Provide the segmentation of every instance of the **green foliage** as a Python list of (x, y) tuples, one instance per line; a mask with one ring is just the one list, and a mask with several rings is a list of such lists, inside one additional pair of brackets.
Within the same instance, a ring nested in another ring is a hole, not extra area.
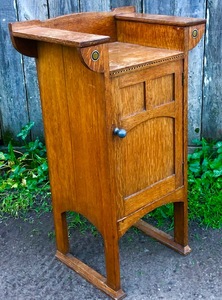
[(145, 219), (149, 222), (149, 218), (150, 219), (158, 224), (155, 225), (158, 227), (166, 227), (165, 230), (172, 230), (174, 226), (173, 215), (174, 217), (174, 207), (172, 203), (169, 203), (169, 204), (162, 206), (156, 209), (151, 212), (146, 216), (145, 215)]
[(67, 214), (67, 218), (69, 233), (69, 235), (71, 231), (70, 230), (74, 228), (77, 228), (81, 231), (79, 232), (85, 233), (86, 231), (90, 231), (94, 236), (98, 235), (98, 232), (95, 226), (94, 226), (84, 217), (80, 214), (75, 212), (69, 211)]
[(26, 142), (27, 136), (34, 125), (33, 121), (22, 128), (21, 132), (17, 135), (23, 140), (23, 146), (21, 147), (21, 151), (16, 150), (12, 144), (13, 143), (9, 141), (7, 153), (0, 152), (0, 214), (7, 213), (17, 217), (19, 213), (24, 213), (31, 209), (35, 209), (39, 211), (44, 210), (51, 210), (47, 200), (50, 193), (48, 175), (48, 166), (46, 156), (46, 150), (44, 145), (37, 139), (32, 142)]
[(188, 155), (188, 167), (189, 165), (188, 179), (189, 215), (191, 220), (198, 220), (202, 224), (214, 228), (222, 228), (222, 141), (216, 142), (209, 142), (203, 138), (201, 141), (197, 140), (194, 141), (196, 145), (201, 148), (196, 149), (193, 153)]

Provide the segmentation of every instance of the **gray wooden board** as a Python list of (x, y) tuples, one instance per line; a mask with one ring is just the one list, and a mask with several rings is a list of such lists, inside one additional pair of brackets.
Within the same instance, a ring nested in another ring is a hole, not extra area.
[(13, 48), (10, 38), (8, 28), (8, 22), (16, 22), (16, 11), (12, 0), (8, 1), (0, 1), (0, 103), (1, 123), (1, 129), (3, 133), (2, 140), (6, 145), (11, 136), (16, 136), (20, 130), (22, 126), (28, 122), (28, 114), (25, 90), (24, 85), (23, 63), (21, 55)]
[[(200, 138), (201, 131), (202, 111), (202, 99), (203, 95), (202, 91), (203, 77), (203, 68), (204, 46), (204, 37), (201, 42), (194, 49), (190, 51), (189, 56), (189, 76), (188, 80), (189, 84), (188, 91), (188, 122), (189, 144), (192, 144), (192, 140), (196, 138)], [(157, 0), (155, 1), (149, 0), (144, 2), (144, 9), (146, 13), (157, 14), (177, 15), (178, 16), (190, 17), (205, 18), (206, 9), (205, 0), (189, 0), (185, 1), (177, 0), (166, 1), (162, 0)]]
[[(188, 128), (189, 144), (191, 145), (193, 140), (198, 138), (199, 139), (201, 135), (202, 108), (203, 90), (203, 71), (204, 49), (204, 36), (199, 44), (189, 53), (189, 61), (188, 96)], [(179, 16), (201, 18), (205, 18), (206, 12), (206, 0), (187, 0), (185, 1), (175, 0), (175, 10), (174, 14)]]
[(147, 1), (143, 1), (143, 12), (153, 14), (154, 14), (173, 15), (174, 11), (175, 0), (158, 0), (152, 1), (154, 0), (145, 0)]
[(204, 44), (204, 37), (201, 42), (192, 50), (190, 51), (189, 55), (189, 59), (188, 90), (188, 129), (189, 145), (191, 145), (194, 139), (200, 139), (201, 135), (202, 121), (202, 110), (203, 88), (203, 66)]
[(66, 14), (74, 13), (75, 12), (79, 12), (80, 6), (80, 1), (78, 0), (62, 0), (58, 1), (52, 0), (48, 0), (49, 15), (50, 17), (51, 18)]
[(204, 137), (222, 140), (222, 4), (221, 0), (208, 0), (207, 9), (207, 30), (205, 50), (204, 81), (204, 93), (203, 108), (202, 129), (202, 133)]
[[(26, 89), (27, 103), (29, 114), (30, 121), (34, 121), (35, 125), (32, 130), (32, 138), (34, 139), (38, 136), (41, 140), (43, 137), (43, 127), (41, 107), (37, 77), (35, 59), (24, 56), (23, 58), (24, 62), (25, 85)], [(33, 1), (27, 0), (17, 0), (18, 15), (18, 19), (21, 21), (37, 19), (44, 20), (48, 18), (47, 0), (37, 0)]]
[(93, 1), (85, 0), (81, 0), (80, 3), (80, 10), (81, 12), (94, 11), (109, 11), (110, 9), (110, 0), (99, 0)]

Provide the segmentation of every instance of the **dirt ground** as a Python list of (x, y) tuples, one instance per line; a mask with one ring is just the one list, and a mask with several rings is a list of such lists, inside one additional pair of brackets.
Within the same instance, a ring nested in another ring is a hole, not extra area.
[[(127, 300), (169, 299), (173, 300), (222, 299), (222, 230), (203, 229), (192, 223), (190, 227), (190, 245), (193, 251), (186, 258), (180, 255), (141, 233), (138, 233), (131, 229), (120, 241), (122, 289), (127, 293)], [(63, 300), (104, 300), (109, 298), (60, 262), (54, 257), (55, 251), (55, 240), (53, 234), (53, 222), (51, 214), (46, 214), (41, 217), (30, 215), (27, 222), (10, 218), (6, 220), (0, 220), (0, 299), (9, 300)], [(97, 270), (104, 274), (104, 266), (103, 243), (100, 235), (94, 236), (90, 233), (81, 233), (77, 230), (73, 230), (70, 240), (73, 254)]]

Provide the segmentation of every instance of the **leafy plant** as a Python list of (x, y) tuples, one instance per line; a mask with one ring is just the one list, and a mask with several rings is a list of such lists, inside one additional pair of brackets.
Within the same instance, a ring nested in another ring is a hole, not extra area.
[(155, 223), (157, 227), (165, 227), (164, 230), (168, 231), (172, 230), (174, 226), (174, 222), (173, 218), (174, 214), (174, 207), (172, 203), (169, 203), (169, 204), (159, 207), (152, 211), (147, 215), (145, 217), (146, 220), (150, 221), (150, 220)]
[(194, 141), (199, 148), (194, 151), (193, 153), (188, 155), (188, 167), (189, 165), (188, 179), (189, 189), (188, 187), (189, 207), (189, 213), (190, 219), (197, 220), (202, 224), (214, 228), (222, 228), (222, 141), (216, 142), (208, 142), (204, 137), (201, 141), (197, 140)]
[(33, 121), (22, 128), (21, 132), (17, 136), (21, 138), (23, 142), (23, 145), (20, 151), (16, 150), (12, 144), (12, 142), (9, 142), (7, 151), (6, 153), (0, 152), (0, 214), (7, 213), (17, 217), (19, 213), (24, 213), (32, 208), (41, 211), (41, 208), (45, 210), (50, 210), (50, 206), (47, 201), (50, 193), (48, 175), (48, 166), (46, 156), (46, 149), (42, 142), (40, 142), (38, 138), (34, 141), (30, 142), (26, 141), (31, 129), (34, 125)]

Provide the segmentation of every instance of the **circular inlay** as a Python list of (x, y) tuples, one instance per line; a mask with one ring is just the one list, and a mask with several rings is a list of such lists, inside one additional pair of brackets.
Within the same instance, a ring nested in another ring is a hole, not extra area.
[(95, 50), (91, 53), (91, 57), (93, 61), (97, 61), (99, 59), (100, 55), (99, 51), (97, 50)]
[(198, 30), (196, 29), (195, 28), (192, 32), (192, 36), (193, 38), (197, 38), (198, 34)]

